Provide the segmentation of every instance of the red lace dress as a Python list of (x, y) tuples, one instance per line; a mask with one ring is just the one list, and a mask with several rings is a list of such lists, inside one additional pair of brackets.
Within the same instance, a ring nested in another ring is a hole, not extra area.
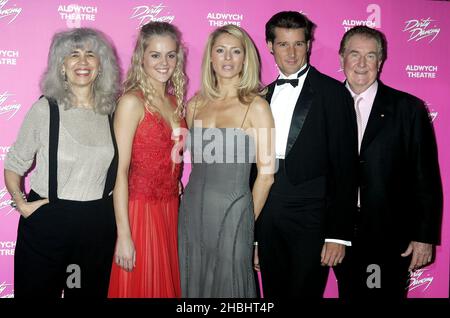
[[(179, 181), (181, 170), (180, 159), (176, 164), (171, 158), (172, 152), (181, 153), (175, 150), (175, 142), (172, 138), (172, 129), (159, 114), (146, 112), (144, 118), (137, 128), (133, 141), (129, 177), (129, 220), (132, 237), (136, 251), (136, 266), (132, 272), (127, 272), (114, 263), (112, 270), (108, 297), (116, 298), (134, 298), (143, 297), (147, 298), (160, 297), (164, 298), (181, 297), (177, 247), (177, 234), (179, 199)], [(180, 126), (186, 128), (185, 120), (181, 120)], [(174, 97), (171, 102), (175, 104)]]

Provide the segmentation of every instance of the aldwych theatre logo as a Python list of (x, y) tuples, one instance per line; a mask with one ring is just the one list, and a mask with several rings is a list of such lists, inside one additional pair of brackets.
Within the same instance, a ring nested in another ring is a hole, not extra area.
[(360, 26), (361, 25), (366, 26), (372, 28), (377, 28), (377, 29), (381, 28), (381, 9), (379, 5), (375, 4), (369, 4), (366, 8), (366, 12), (369, 13), (369, 14), (366, 19), (357, 19), (351, 18), (342, 20), (342, 25), (344, 28), (345, 32), (356, 26)]
[(0, 256), (14, 256), (15, 249), (16, 243), (15, 241), (0, 241)]
[(98, 8), (95, 6), (87, 6), (76, 4), (70, 4), (68, 5), (58, 5), (58, 12), (62, 20), (65, 20), (67, 27), (72, 28), (77, 28), (81, 27), (81, 21), (96, 21), (96, 15), (98, 12)]
[(213, 12), (209, 12), (207, 15), (207, 19), (209, 23), (210, 26), (219, 27), (226, 25), (231, 24), (238, 26), (241, 26), (241, 22), (242, 22), (244, 18), (243, 14), (239, 13), (225, 13)]
[(15, 101), (12, 103), (8, 103), (8, 98), (14, 95), (7, 92), (9, 91), (4, 91), (6, 92), (0, 93), (0, 118), (1, 116), (6, 114), (7, 120), (12, 119), (10, 118), (14, 117), (21, 107), (21, 104), (20, 104)]
[(440, 28), (438, 28), (436, 24), (436, 20), (435, 20), (430, 17), (426, 18), (405, 20), (405, 26), (403, 32), (409, 33), (409, 37), (408, 41), (419, 41), (425, 39), (430, 39), (428, 43), (431, 43), (438, 36), (440, 32)]
[(9, 24), (13, 22), (19, 15), (22, 11), (22, 8), (18, 7), (14, 4), (13, 6), (8, 5), (8, 0), (0, 0), (0, 22), (3, 21), (8, 21), (7, 24)]
[(17, 60), (19, 57), (19, 51), (17, 50), (10, 50), (0, 49), (0, 65), (13, 65), (13, 66), (17, 65)]
[(424, 78), (429, 79), (433, 79), (437, 78), (438, 66), (436, 65), (422, 65), (410, 64), (405, 67), (406, 75), (407, 73), (408, 78), (420, 79)]
[(4, 146), (0, 145), (0, 161), (4, 161), (6, 157), (6, 155), (10, 148), (10, 146)]
[(161, 4), (148, 6), (146, 5), (136, 6), (132, 9), (132, 13), (129, 19), (135, 19), (139, 21), (137, 29), (148, 23), (152, 21), (156, 21), (172, 23), (175, 18), (175, 16), (170, 13), (166, 6), (162, 2)]

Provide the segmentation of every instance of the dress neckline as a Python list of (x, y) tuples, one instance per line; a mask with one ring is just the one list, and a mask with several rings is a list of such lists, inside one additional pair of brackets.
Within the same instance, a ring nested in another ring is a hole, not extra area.
[(232, 129), (235, 131), (239, 131), (245, 135), (251, 137), (253, 140), (253, 136), (252, 136), (246, 132), (243, 128), (237, 127), (204, 127), (194, 126), (190, 128), (189, 127), (189, 131), (195, 129), (207, 130), (208, 129), (216, 129), (221, 130)]

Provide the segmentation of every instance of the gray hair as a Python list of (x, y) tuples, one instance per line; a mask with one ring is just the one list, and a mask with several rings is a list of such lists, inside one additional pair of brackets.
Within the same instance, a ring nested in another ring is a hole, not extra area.
[(378, 59), (382, 62), (386, 61), (387, 55), (387, 43), (385, 35), (381, 31), (365, 26), (355, 26), (347, 31), (343, 36), (340, 43), (339, 53), (342, 57), (345, 52), (348, 43), (353, 36), (358, 35), (366, 38), (375, 40), (377, 44), (377, 51)]
[(74, 96), (72, 90), (64, 88), (65, 78), (61, 70), (65, 59), (68, 56), (76, 49), (89, 49), (97, 55), (100, 64), (99, 73), (93, 85), (94, 103), (94, 110), (99, 113), (104, 114), (111, 114), (115, 110), (117, 95), (119, 89), (120, 73), (115, 52), (105, 35), (99, 31), (89, 28), (78, 28), (56, 33), (53, 37), (48, 57), (48, 63), (47, 68), (41, 80), (41, 91), (45, 96), (53, 98), (66, 109), (73, 107), (72, 102)]

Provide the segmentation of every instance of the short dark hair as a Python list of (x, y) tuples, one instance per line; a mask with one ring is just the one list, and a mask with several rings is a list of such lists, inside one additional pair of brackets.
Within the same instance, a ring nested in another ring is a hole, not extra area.
[(293, 29), (298, 29), (303, 28), (305, 36), (305, 41), (311, 40), (314, 26), (315, 26), (313, 22), (309, 20), (306, 16), (296, 11), (282, 11), (272, 16), (265, 26), (265, 30), (266, 42), (273, 42), (275, 38), (275, 27)]
[(343, 57), (348, 42), (352, 36), (359, 35), (370, 39), (374, 39), (377, 43), (378, 57), (381, 62), (385, 61), (387, 57), (387, 42), (385, 36), (381, 31), (365, 26), (355, 26), (346, 32), (343, 37), (340, 43), (339, 54)]

